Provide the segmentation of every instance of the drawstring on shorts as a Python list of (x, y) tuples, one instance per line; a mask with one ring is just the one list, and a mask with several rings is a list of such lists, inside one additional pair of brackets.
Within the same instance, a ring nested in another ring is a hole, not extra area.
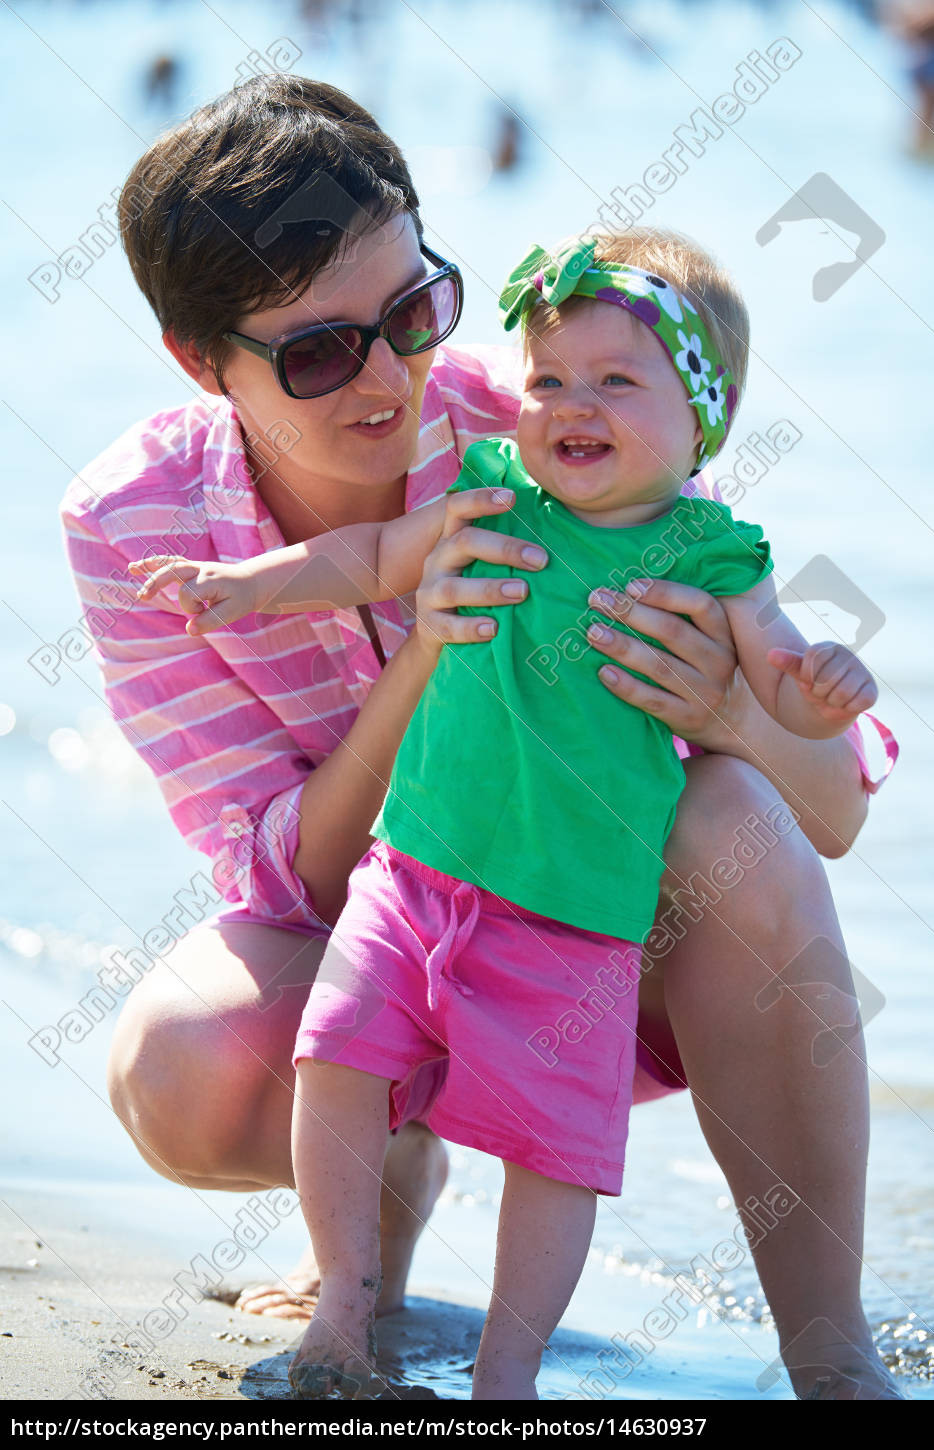
[(428, 1005), (433, 1011), (438, 1005), (442, 979), (447, 976), (464, 995), (472, 995), (472, 989), (456, 981), (450, 969), (459, 952), (472, 936), (480, 912), (480, 898), (476, 888), (469, 883), (461, 882), (449, 896), (450, 909), (448, 922), (442, 935), (427, 957), (426, 968), (428, 987)]

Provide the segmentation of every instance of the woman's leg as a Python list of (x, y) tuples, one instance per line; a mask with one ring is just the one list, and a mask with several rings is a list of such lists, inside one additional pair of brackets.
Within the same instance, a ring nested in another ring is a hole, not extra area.
[(389, 1109), (387, 1080), (337, 1064), (303, 1059), (298, 1064), (292, 1135), (292, 1152), (298, 1193), (320, 1272), (320, 1291), (317, 1305), (289, 1370), (290, 1385), (300, 1398), (318, 1398), (336, 1389), (350, 1399), (369, 1387), (376, 1354), (375, 1308), (380, 1286), (379, 1230), (381, 1175), (388, 1131)]
[[(666, 854), (668, 864), (657, 923), (667, 923), (677, 940), (649, 970), (640, 989), (640, 1035), (664, 1056), (676, 1043), (706, 1141), (723, 1170), (739, 1210), (752, 1200), (777, 1209), (761, 1218), (776, 1221), (752, 1248), (757, 1270), (779, 1330), (780, 1343), (795, 1393), (806, 1397), (835, 1366), (846, 1378), (822, 1387), (829, 1397), (875, 1397), (897, 1391), (875, 1353), (860, 1301), (868, 1121), (867, 1076), (849, 966), (822, 864), (801, 831), (758, 832), (763, 847), (736, 848), (749, 817), (764, 822), (779, 799), (760, 772), (736, 759), (710, 755), (686, 762), (687, 782)], [(700, 902), (698, 875), (713, 886), (710, 904)], [(742, 873), (722, 867), (711, 875), (715, 861), (745, 862)], [(800, 1201), (789, 1209), (785, 1184)], [(694, 877), (694, 896), (681, 888)]]
[(473, 1377), (473, 1399), (536, 1399), (535, 1381), (546, 1344), (567, 1307), (580, 1276), (592, 1238), (596, 1207), (596, 1194), (581, 1186), (555, 1181), (507, 1162), (499, 1220), (492, 1302), (484, 1326)]
[[(109, 1061), (109, 1088), (114, 1109), (149, 1165), (171, 1180), (197, 1188), (247, 1192), (279, 1184), (293, 1184), (290, 1138), (295, 1076), (291, 1058), (300, 1018), (323, 951), (324, 941), (264, 924), (230, 923), (195, 929), (132, 990), (117, 1024)], [(444, 1183), (447, 1156), (439, 1140), (419, 1123), (409, 1123), (392, 1138), (385, 1162), (381, 1223), (384, 1286), (378, 1309), (384, 1314), (400, 1308), (415, 1242)], [(307, 1318), (318, 1287), (317, 1269), (310, 1251), (293, 1274), (256, 1292), (240, 1306), (259, 1312)]]

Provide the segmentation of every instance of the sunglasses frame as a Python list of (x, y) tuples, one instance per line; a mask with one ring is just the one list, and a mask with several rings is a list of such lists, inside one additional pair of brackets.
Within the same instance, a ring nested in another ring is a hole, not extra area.
[[(413, 356), (437, 346), (452, 333), (461, 317), (464, 299), (463, 277), (459, 268), (422, 243), (419, 251), (437, 267), (437, 271), (420, 280), (394, 300), (374, 327), (348, 322), (323, 323), (278, 336), (266, 343), (234, 331), (224, 332), (223, 338), (253, 355), (266, 359), (272, 367), (280, 387), (289, 396), (301, 401), (324, 396), (345, 386), (357, 377), (365, 365), (372, 344), (381, 336), (398, 356)], [(338, 330), (343, 328), (354, 328), (362, 337), (362, 354), (354, 371), (341, 382), (310, 395), (301, 395), (295, 392), (288, 380), (285, 367), (285, 356), (289, 345), (304, 341), (313, 336)], [(457, 295), (457, 302), (453, 320), (445, 332), (436, 340), (410, 351), (404, 351), (395, 346), (388, 334), (388, 324), (394, 312), (414, 294), (447, 277), (454, 281)]]

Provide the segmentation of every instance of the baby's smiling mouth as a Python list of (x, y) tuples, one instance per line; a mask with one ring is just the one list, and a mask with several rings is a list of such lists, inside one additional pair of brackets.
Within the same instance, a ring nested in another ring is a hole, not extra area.
[(612, 451), (612, 446), (602, 441), (583, 437), (577, 437), (572, 435), (558, 441), (555, 446), (555, 451), (562, 460), (584, 461), (603, 456)]

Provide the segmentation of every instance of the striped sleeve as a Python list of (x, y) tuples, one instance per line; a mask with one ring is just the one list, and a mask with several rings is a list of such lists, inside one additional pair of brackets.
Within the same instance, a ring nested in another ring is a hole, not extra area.
[[(278, 717), (243, 683), (205, 638), (193, 639), (184, 632), (184, 617), (167, 609), (135, 605), (131, 589), (115, 590), (116, 581), (128, 580), (126, 563), (151, 551), (145, 536), (136, 535), (126, 554), (106, 538), (105, 514), (97, 507), (85, 508), (71, 490), (62, 509), (66, 549), (102, 673), (108, 705), (122, 733), (155, 775), (174, 822), (188, 844), (210, 857), (215, 885), (226, 900), (245, 902), (255, 913), (283, 922), (306, 922), (315, 915), (307, 889), (290, 867), (298, 845), (300, 792), (312, 767)], [(109, 588), (107, 607), (102, 607), (103, 588)], [(154, 551), (165, 549), (165, 539), (158, 539)]]

